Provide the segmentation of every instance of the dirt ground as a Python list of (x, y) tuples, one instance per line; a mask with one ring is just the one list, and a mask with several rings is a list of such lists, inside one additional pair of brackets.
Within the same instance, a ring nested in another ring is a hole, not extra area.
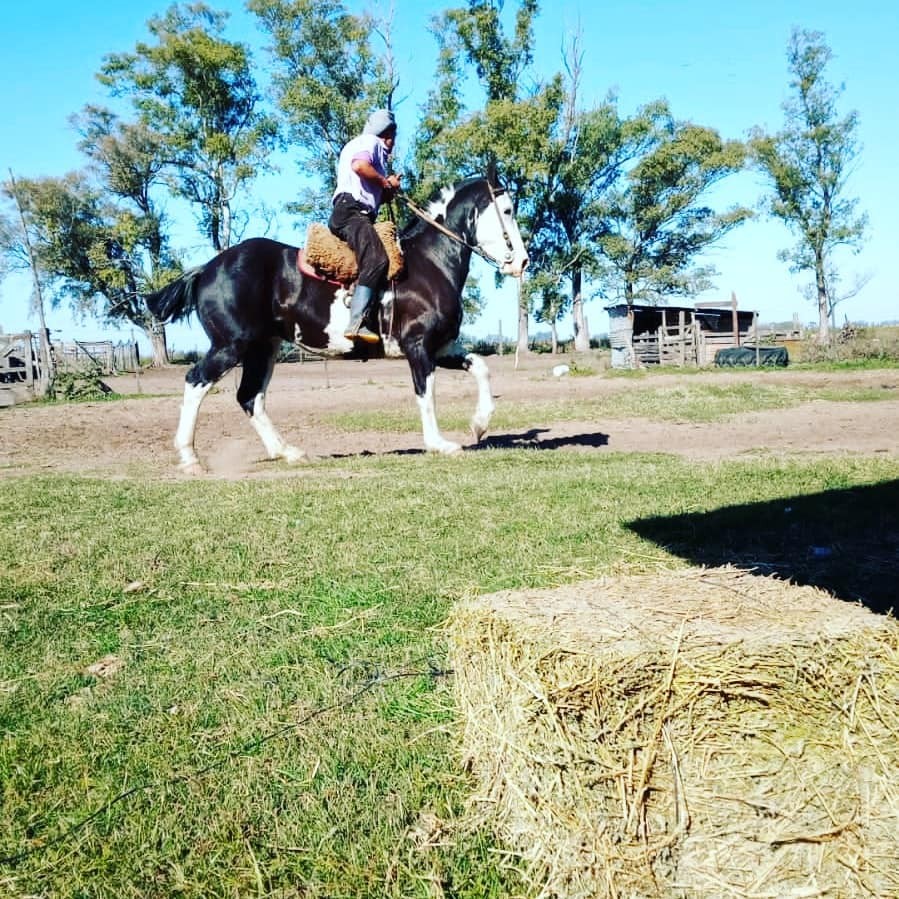
[[(658, 379), (664, 388), (711, 379), (718, 385), (733, 380), (825, 386), (848, 382), (885, 391), (889, 397), (878, 402), (837, 403), (818, 400), (794, 408), (736, 415), (711, 424), (655, 422), (642, 419), (563, 422), (536, 418), (528, 429), (491, 431), (486, 445), (584, 452), (667, 452), (698, 460), (714, 460), (746, 454), (883, 454), (899, 457), (899, 371), (816, 373), (788, 370), (667, 375)], [(171, 443), (178, 418), (185, 368), (176, 368), (107, 378), (106, 382), (119, 393), (144, 395), (135, 399), (50, 406), (32, 404), (0, 409), (0, 475), (51, 472), (75, 472), (126, 477), (144, 475), (180, 477)], [(278, 366), (268, 396), (268, 412), (287, 441), (307, 451), (313, 459), (356, 455), (421, 452), (421, 432), (342, 432), (326, 421), (329, 414), (345, 410), (406, 409), (418, 415), (406, 362), (385, 360), (364, 363), (336, 361)], [(206, 399), (200, 413), (196, 441), (197, 452), (210, 475), (225, 478), (265, 477), (285, 473), (284, 463), (270, 464), (248, 421), (235, 402), (236, 378), (229, 374)], [(595, 397), (634, 387), (632, 381), (601, 374), (585, 377), (554, 377), (551, 368), (561, 360), (546, 356), (529, 357), (516, 368), (513, 356), (488, 358), (498, 410), (505, 401), (533, 402), (543, 409), (554, 399), (585, 395)], [(453, 401), (475, 404), (475, 381), (463, 372), (437, 371), (438, 422), (441, 406)], [(471, 435), (446, 429), (443, 434), (471, 450)]]

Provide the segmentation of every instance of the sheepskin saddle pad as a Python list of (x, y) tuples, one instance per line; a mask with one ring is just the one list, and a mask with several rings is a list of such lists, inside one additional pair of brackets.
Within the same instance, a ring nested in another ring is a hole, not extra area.
[[(358, 271), (355, 255), (349, 246), (330, 231), (327, 226), (319, 223), (313, 223), (308, 226), (305, 251), (305, 261), (324, 277), (345, 283), (350, 283), (356, 279)], [(396, 225), (389, 221), (380, 221), (374, 226), (386, 250), (389, 262), (387, 279), (392, 280), (400, 274), (404, 266), (404, 258), (397, 238)]]

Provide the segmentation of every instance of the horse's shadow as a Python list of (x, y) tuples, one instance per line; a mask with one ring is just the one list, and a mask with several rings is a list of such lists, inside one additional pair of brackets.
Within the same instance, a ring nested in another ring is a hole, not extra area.
[(538, 450), (554, 450), (570, 447), (598, 448), (609, 444), (609, 435), (601, 432), (563, 436), (547, 439), (541, 439), (540, 435), (549, 432), (547, 428), (533, 428), (520, 433), (511, 433), (491, 435), (487, 437), (479, 443), (471, 445), (465, 447), (466, 451), (478, 451), (494, 449), (518, 449), (522, 448)]
[[(550, 430), (545, 428), (533, 428), (520, 433), (510, 433), (491, 435), (476, 443), (463, 445), (462, 453), (504, 449), (556, 450), (568, 447), (600, 448), (609, 444), (609, 435), (601, 432), (565, 436), (542, 440), (540, 435)], [(425, 449), (412, 447), (389, 450), (382, 452), (367, 450), (351, 453), (338, 453), (328, 454), (328, 458), (335, 459), (358, 457), (387, 456), (412, 456), (425, 454)]]

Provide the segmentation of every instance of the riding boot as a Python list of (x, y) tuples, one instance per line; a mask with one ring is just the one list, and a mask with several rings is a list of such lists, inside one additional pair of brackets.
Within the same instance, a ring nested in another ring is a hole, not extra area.
[(352, 295), (350, 310), (350, 321), (343, 335), (348, 339), (357, 340), (371, 344), (379, 342), (380, 336), (365, 326), (365, 317), (373, 298), (373, 288), (366, 286), (362, 286), (357, 284)]

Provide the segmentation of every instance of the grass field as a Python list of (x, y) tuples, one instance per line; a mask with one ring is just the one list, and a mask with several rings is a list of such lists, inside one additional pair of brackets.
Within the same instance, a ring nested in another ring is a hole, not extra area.
[[(4, 479), (0, 503), (0, 895), (67, 897), (497, 897), (530, 893), (510, 857), (464, 817), (470, 786), (458, 763), (456, 730), (441, 626), (453, 602), (463, 596), (508, 588), (555, 585), (610, 572), (729, 562), (755, 565), (835, 589), (838, 595), (862, 595), (890, 574), (895, 558), (878, 541), (899, 530), (899, 463), (893, 458), (756, 459), (699, 465), (671, 456), (492, 450), (449, 459), (418, 456), (362, 457), (319, 462), (290, 477), (259, 480), (150, 482), (55, 476)], [(681, 387), (683, 407), (704, 421), (716, 396)], [(721, 399), (745, 408), (788, 401), (765, 391), (739, 393)], [(809, 551), (822, 542), (839, 550), (824, 560)], [(654, 411), (647, 397), (642, 415), (672, 408), (671, 395)], [(340, 426), (367, 427), (362, 415)]]

